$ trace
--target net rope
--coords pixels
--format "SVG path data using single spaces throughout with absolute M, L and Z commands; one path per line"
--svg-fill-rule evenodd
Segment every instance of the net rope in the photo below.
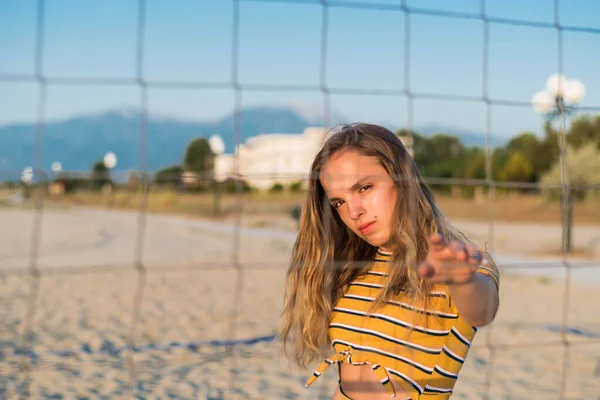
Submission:
M 157 271 L 166 272 L 161 268 L 148 268 L 143 261 L 149 192 L 151 184 L 151 174 L 147 167 L 147 135 L 149 90 L 156 88 L 207 90 L 221 89 L 234 91 L 234 147 L 240 144 L 243 94 L 247 92 L 320 92 L 322 96 L 324 125 L 329 127 L 331 119 L 331 95 L 402 96 L 406 99 L 407 122 L 404 127 L 408 133 L 412 133 L 415 100 L 427 99 L 485 104 L 485 179 L 445 179 L 426 177 L 429 183 L 487 187 L 489 207 L 489 251 L 493 254 L 495 218 L 494 200 L 496 188 L 561 188 L 564 196 L 572 189 L 599 189 L 600 185 L 575 185 L 570 183 L 566 167 L 566 146 L 565 142 L 566 122 L 565 112 L 561 109 L 559 137 L 561 185 L 495 181 L 492 172 L 492 140 L 491 127 L 494 105 L 531 108 L 530 102 L 493 98 L 489 95 L 489 59 L 490 25 L 495 24 L 543 28 L 555 31 L 557 36 L 557 73 L 563 73 L 563 32 L 574 32 L 600 34 L 600 29 L 564 25 L 559 22 L 559 0 L 554 0 L 554 23 L 549 23 L 493 17 L 486 15 L 486 0 L 480 0 L 478 14 L 409 7 L 404 0 L 399 5 L 390 5 L 322 0 L 318 2 L 322 9 L 320 48 L 320 76 L 318 85 L 240 83 L 239 53 L 241 3 L 262 2 L 288 4 L 316 4 L 307 1 L 265 0 L 233 0 L 232 49 L 231 77 L 228 82 L 200 81 L 160 81 L 146 79 L 144 72 L 144 59 L 147 5 L 145 0 L 138 0 L 135 77 L 131 79 L 92 77 L 85 78 L 51 77 L 44 72 L 45 27 L 46 1 L 38 0 L 36 9 L 35 74 L 0 74 L 0 82 L 15 82 L 36 83 L 38 88 L 37 123 L 35 139 L 34 172 L 43 186 L 49 183 L 42 166 L 43 142 L 46 119 L 48 87 L 69 85 L 130 86 L 138 88 L 141 119 L 139 130 L 139 172 L 142 178 L 143 186 L 137 221 L 134 268 L 137 278 L 126 347 L 106 350 L 52 350 L 56 354 L 69 354 L 84 351 L 126 353 L 126 365 L 133 366 L 132 355 L 145 349 L 209 346 L 223 346 L 230 364 L 230 390 L 234 391 L 239 362 L 233 351 L 236 346 L 246 346 L 274 340 L 274 336 L 267 336 L 234 340 L 216 340 L 160 345 L 135 344 L 148 275 Z M 330 10 L 334 8 L 348 8 L 381 10 L 395 13 L 404 20 L 404 88 L 400 90 L 368 89 L 330 86 L 327 81 L 327 60 Z M 411 27 L 413 15 L 427 15 L 452 19 L 481 21 L 483 35 L 482 78 L 482 93 L 478 96 L 413 91 L 411 83 Z M 40 294 L 40 282 L 45 276 L 95 273 L 99 271 L 121 270 L 126 267 L 119 265 L 109 265 L 74 268 L 39 268 L 40 242 L 44 211 L 44 197 L 36 197 L 28 266 L 27 270 L 2 268 L 0 273 L 4 275 L 29 275 L 30 281 L 18 352 L 25 359 L 45 356 L 33 352 L 31 335 Z M 491 339 L 493 324 L 487 331 L 483 346 L 489 351 L 490 359 L 482 376 L 485 383 L 484 398 L 489 398 L 496 353 L 510 347 L 556 346 L 563 349 L 563 360 L 560 379 L 560 399 L 566 398 L 569 351 L 572 346 L 600 341 L 600 337 L 590 334 L 588 340 L 572 342 L 567 338 L 569 317 L 568 312 L 572 268 L 596 267 L 594 262 L 571 262 L 565 253 L 560 262 L 501 264 L 501 269 L 506 270 L 519 267 L 564 268 L 566 272 L 561 325 L 553 328 L 560 331 L 560 340 L 549 342 L 537 342 L 514 344 L 494 343 Z M 234 238 L 231 244 L 231 261 L 227 263 L 196 263 L 188 267 L 170 268 L 168 272 L 185 269 L 220 270 L 233 269 L 236 273 L 233 317 L 229 328 L 229 337 L 235 337 L 245 273 L 270 267 L 262 263 L 242 263 L 240 255 L 242 196 L 243 189 L 238 180 Z M 234 175 L 243 177 L 240 173 L 239 156 L 234 156 Z M 25 360 L 20 374 L 30 374 L 32 369 Z M 582 111 L 600 111 L 600 107 L 577 107 Z M 134 368 L 129 368 L 129 378 L 133 383 L 136 378 Z M 569 228 L 563 224 L 563 241 Z M 563 214 L 570 205 L 563 201 Z

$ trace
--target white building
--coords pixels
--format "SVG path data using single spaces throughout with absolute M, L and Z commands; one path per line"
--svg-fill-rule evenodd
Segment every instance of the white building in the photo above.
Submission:
M 323 128 L 306 128 L 302 134 L 264 134 L 249 138 L 246 143 L 238 145 L 239 159 L 239 174 L 250 186 L 262 189 L 267 189 L 279 182 L 285 186 L 294 182 L 306 180 L 313 159 L 320 148 L 327 134 L 327 130 Z M 217 156 L 215 162 L 215 174 L 217 180 L 222 181 L 234 173 L 234 154 L 223 154 Z
M 288 187 L 292 182 L 306 181 L 314 157 L 321 147 L 328 133 L 328 129 L 316 127 L 306 128 L 302 134 L 264 134 L 249 138 L 245 143 L 239 145 L 239 176 L 251 186 L 260 189 L 268 189 L 276 183 L 280 183 Z M 234 174 L 234 154 L 221 154 L 216 156 L 214 168 L 216 180 L 223 181 Z M 405 138 L 401 138 L 405 144 Z

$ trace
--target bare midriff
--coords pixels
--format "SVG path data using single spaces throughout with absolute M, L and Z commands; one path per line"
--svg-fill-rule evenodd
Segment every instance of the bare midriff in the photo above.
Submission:
M 340 368 L 341 384 L 343 390 L 347 396 L 354 400 L 389 400 L 391 397 L 375 374 L 371 365 L 354 365 L 346 363 L 340 363 Z M 396 380 L 392 379 L 391 381 L 396 393 L 395 399 L 402 400 L 406 399 L 408 395 Z M 342 398 L 338 388 L 332 400 L 337 400 Z

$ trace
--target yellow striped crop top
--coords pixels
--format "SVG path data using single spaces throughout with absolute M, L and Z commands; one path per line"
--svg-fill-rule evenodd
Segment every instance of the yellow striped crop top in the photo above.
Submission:
M 386 281 L 390 254 L 379 251 L 369 271 L 352 282 L 343 297 L 335 304 L 328 334 L 335 353 L 321 363 L 306 383 L 307 388 L 332 364 L 343 362 L 359 365 L 366 364 L 371 365 L 376 375 L 391 396 L 396 396 L 390 379 L 396 379 L 412 400 L 423 398 L 449 399 L 477 329 L 462 319 L 452 301 L 446 285 L 435 285 L 430 294 L 430 307 L 426 311 L 427 325 L 416 323 L 411 333 L 413 312 L 424 309 L 411 305 L 412 300 L 402 293 L 375 310 L 369 319 L 364 316 Z M 488 275 L 499 285 L 499 274 L 495 264 L 478 267 L 478 271 Z

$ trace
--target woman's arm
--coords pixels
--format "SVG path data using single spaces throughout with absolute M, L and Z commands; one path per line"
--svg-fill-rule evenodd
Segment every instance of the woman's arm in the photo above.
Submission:
M 499 273 L 497 268 L 485 252 L 481 251 L 474 246 L 456 242 L 446 243 L 440 235 L 433 235 L 430 240 L 430 250 L 426 260 L 419 267 L 419 271 L 422 277 L 434 283 L 445 283 L 449 289 L 452 299 L 461 316 L 471 325 L 477 327 L 485 326 L 493 321 L 499 308 Z
M 476 271 L 469 282 L 465 283 L 448 283 L 447 285 L 454 303 L 463 319 L 473 326 L 480 327 L 487 325 L 493 321 L 499 308 L 499 298 L 498 287 L 493 278 L 489 275 L 482 273 Z

